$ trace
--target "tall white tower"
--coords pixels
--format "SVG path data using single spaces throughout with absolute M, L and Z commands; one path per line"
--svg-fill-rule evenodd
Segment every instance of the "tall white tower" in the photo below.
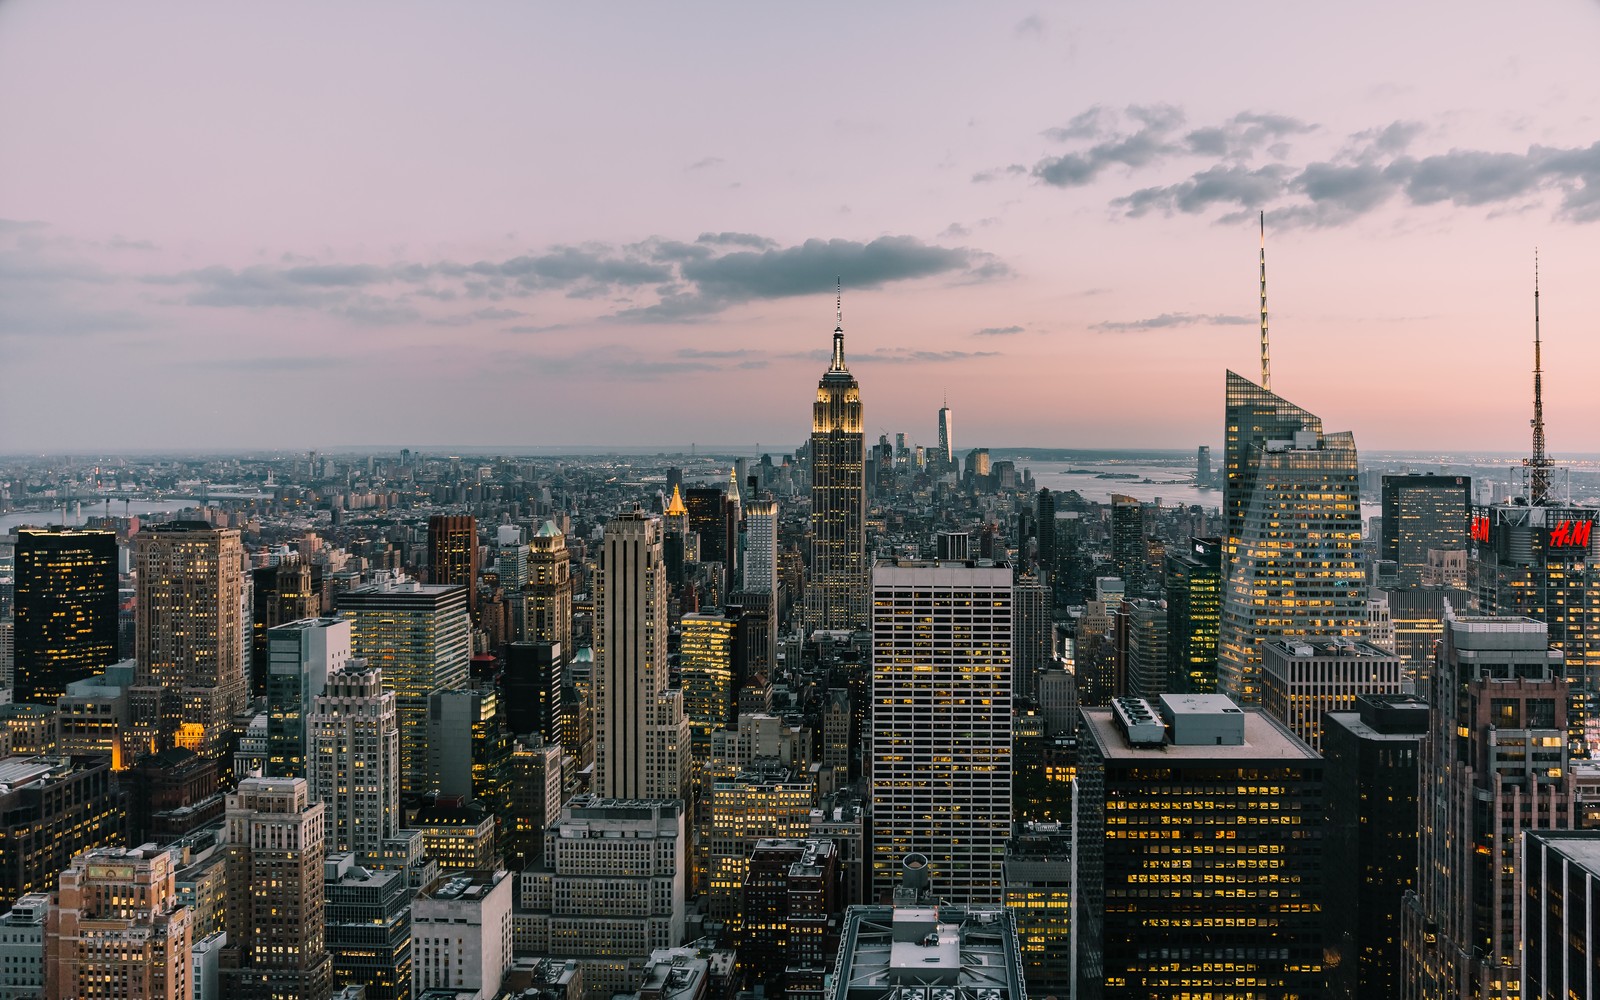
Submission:
M 378 853 L 384 840 L 395 836 L 401 820 L 399 797 L 401 781 L 398 720 L 395 693 L 385 691 L 381 670 L 357 660 L 344 670 L 329 674 L 322 694 L 316 698 L 307 720 L 307 779 L 311 798 L 326 805 L 327 840 L 334 852 Z
M 937 895 L 949 900 L 997 902 L 1001 899 L 1003 854 L 1011 831 L 1012 749 L 1011 723 L 1013 603 L 1012 572 L 1007 565 L 968 560 L 922 561 L 884 560 L 873 570 L 872 855 L 874 886 L 884 888 L 894 885 L 902 858 L 913 852 L 928 856 Z

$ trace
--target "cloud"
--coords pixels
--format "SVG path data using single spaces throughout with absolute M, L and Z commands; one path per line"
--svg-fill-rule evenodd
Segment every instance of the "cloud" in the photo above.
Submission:
M 688 165 L 685 171 L 696 171 L 705 169 L 720 165 L 725 162 L 722 157 L 708 156 Z
M 829 292 L 841 276 L 852 289 L 872 289 L 892 283 L 941 276 L 968 281 L 990 281 L 1010 274 L 1003 261 L 979 250 L 924 243 L 910 236 L 885 236 L 866 242 L 815 239 L 784 248 L 769 238 L 742 232 L 705 232 L 691 242 L 654 237 L 623 246 L 597 243 L 561 246 L 500 260 L 407 262 L 385 266 L 357 263 L 295 263 L 229 268 L 217 266 L 143 277 L 147 284 L 181 288 L 181 303 L 209 308 L 314 309 L 366 326 L 420 322 L 447 327 L 520 318 L 525 311 L 502 304 L 444 315 L 418 309 L 418 303 L 524 300 L 548 293 L 601 302 L 594 318 L 627 322 L 678 322 L 700 319 L 745 302 Z M 542 332 L 553 327 L 519 323 L 506 332 Z
M 1018 334 L 1024 332 L 1024 327 L 1016 325 L 1001 327 L 987 327 L 974 331 L 974 336 L 1006 336 Z
M 1096 104 L 1044 135 L 1077 148 L 1037 160 L 1028 173 L 1046 186 L 1073 188 L 1099 183 L 1108 168 L 1120 166 L 1130 175 L 1153 173 L 1170 164 L 1188 163 L 1181 175 L 1107 198 L 1109 206 L 1134 219 L 1150 214 L 1203 214 L 1221 209 L 1216 221 L 1233 223 L 1265 208 L 1269 221 L 1286 226 L 1330 226 L 1352 222 L 1396 200 L 1412 207 L 1447 206 L 1520 211 L 1556 195 L 1556 218 L 1578 223 L 1600 220 L 1600 143 L 1570 148 L 1531 146 L 1524 152 L 1456 148 L 1423 156 L 1410 151 L 1428 131 L 1421 123 L 1401 120 L 1351 133 L 1329 155 L 1296 156 L 1296 145 L 1321 132 L 1319 125 L 1283 114 L 1243 111 L 1216 123 L 1181 130 L 1185 120 L 1182 108 L 1161 104 L 1115 109 Z M 975 173 L 973 181 L 993 181 L 1015 171 L 1003 168 Z M 1256 166 L 1250 162 L 1263 155 L 1275 161 Z
M 1089 329 L 1101 332 L 1135 332 L 1196 326 L 1249 325 L 1256 322 L 1256 318 L 1240 315 L 1177 313 L 1164 313 L 1151 318 L 1129 321 L 1104 321 L 1091 325 Z
M 1040 14 L 1035 13 L 1029 15 L 1018 22 L 1013 29 L 1014 35 L 1020 38 L 1042 38 L 1046 32 L 1046 23 Z

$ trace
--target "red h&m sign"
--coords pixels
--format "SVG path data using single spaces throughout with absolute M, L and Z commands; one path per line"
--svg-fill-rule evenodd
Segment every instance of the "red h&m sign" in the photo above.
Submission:
M 1473 541 L 1487 543 L 1490 539 L 1490 518 L 1486 515 L 1473 515 L 1470 520 L 1470 536 Z
M 1549 548 L 1585 548 L 1589 546 L 1593 520 L 1562 520 L 1550 532 Z

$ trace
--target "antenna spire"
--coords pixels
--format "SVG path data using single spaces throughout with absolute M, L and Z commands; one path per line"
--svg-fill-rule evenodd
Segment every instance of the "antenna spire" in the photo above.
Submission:
M 1261 380 L 1262 388 L 1270 390 L 1271 386 L 1270 375 L 1270 361 L 1268 331 L 1267 286 L 1266 276 L 1264 210 L 1259 215 L 1260 227 L 1260 346 Z
M 1540 334 L 1538 252 L 1536 247 L 1534 265 L 1534 344 L 1535 364 L 1533 372 L 1534 406 L 1533 418 L 1530 422 L 1532 427 L 1532 456 L 1523 462 L 1528 470 L 1530 504 L 1536 506 L 1547 504 L 1550 481 L 1550 469 L 1553 463 L 1547 455 L 1542 406 L 1542 367 Z
M 833 337 L 833 355 L 829 371 L 847 371 L 843 351 L 842 308 L 842 276 L 836 279 L 836 327 Z

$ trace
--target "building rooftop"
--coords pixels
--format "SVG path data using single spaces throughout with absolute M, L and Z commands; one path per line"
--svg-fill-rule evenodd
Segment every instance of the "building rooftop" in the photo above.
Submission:
M 1295 637 L 1262 640 L 1263 658 L 1266 649 L 1270 648 L 1281 656 L 1298 658 L 1315 657 L 1379 657 L 1393 659 L 1397 655 L 1369 643 L 1349 637 L 1328 637 L 1324 638 Z
M 837 967 L 831 986 L 831 1000 L 1022 1000 L 1025 995 L 1013 915 L 1005 907 L 916 905 L 912 906 L 851 906 L 846 914 Z
M 506 870 L 477 869 L 470 871 L 457 871 L 441 877 L 424 889 L 418 892 L 418 898 L 449 901 L 460 900 L 470 901 L 481 900 L 508 876 Z
M 1321 757 L 1280 724 L 1257 709 L 1243 709 L 1244 741 L 1237 745 L 1180 745 L 1164 744 L 1147 747 L 1130 745 L 1118 728 L 1110 708 L 1090 708 L 1082 711 L 1088 738 L 1094 742 L 1107 760 L 1147 759 L 1154 755 L 1163 755 L 1171 759 L 1204 761 L 1273 760 L 1317 760 Z
M 1553 850 L 1594 875 L 1600 876 L 1600 830 L 1566 831 L 1530 831 L 1529 836 L 1545 843 Z

